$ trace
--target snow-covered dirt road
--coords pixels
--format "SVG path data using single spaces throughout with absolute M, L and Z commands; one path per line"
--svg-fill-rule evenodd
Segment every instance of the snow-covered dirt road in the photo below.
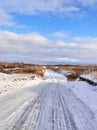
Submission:
M 67 87 L 62 83 L 66 80 L 65 77 L 52 71 L 48 71 L 47 70 L 46 75 L 48 79 L 47 81 L 40 82 L 39 84 L 32 86 L 26 87 L 14 92 L 15 93 L 10 93 L 10 95 L 2 96 L 0 98 L 0 130 L 97 130 L 97 122 L 95 119 L 94 113 L 90 110 L 90 108 L 74 95 L 72 91 Z

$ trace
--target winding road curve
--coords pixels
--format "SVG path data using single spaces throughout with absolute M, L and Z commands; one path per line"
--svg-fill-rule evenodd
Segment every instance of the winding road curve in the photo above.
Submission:
M 90 109 L 90 108 L 85 105 L 81 100 L 76 97 L 70 89 L 65 86 L 65 82 L 63 86 L 63 83 L 60 81 L 62 81 L 64 77 L 63 76 L 52 71 L 48 71 L 49 75 L 49 79 L 48 82 L 42 82 L 41 84 L 37 85 L 34 87 L 31 86 L 25 89 L 25 88 L 21 91 L 16 92 L 11 95 L 0 100 L 0 104 L 2 105 L 0 108 L 0 116 L 2 116 L 2 118 L 0 118 L 0 130 L 97 130 L 97 121 L 96 121 L 93 113 Z

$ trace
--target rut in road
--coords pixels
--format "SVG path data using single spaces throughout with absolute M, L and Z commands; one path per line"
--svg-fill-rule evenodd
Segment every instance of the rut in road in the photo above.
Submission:
M 13 130 L 31 130 L 29 129 L 34 130 L 37 123 L 37 121 L 39 118 L 40 114 L 42 110 L 42 102 L 44 105 L 45 97 L 45 96 L 47 92 L 46 93 L 47 89 L 45 86 L 45 88 L 41 90 L 41 91 L 36 98 L 28 103 L 28 105 L 27 105 L 25 110 L 21 116 L 16 122 L 15 125 L 10 129 Z M 50 82 L 49 84 L 51 84 Z

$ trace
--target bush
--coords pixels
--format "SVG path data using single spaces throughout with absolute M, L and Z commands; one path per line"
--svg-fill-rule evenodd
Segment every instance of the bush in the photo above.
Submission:
M 79 76 L 79 74 L 69 74 L 71 75 L 66 75 L 68 81 L 72 81 L 76 80 Z
M 34 67 L 36 66 L 32 67 L 19 69 L 19 73 L 28 73 L 37 75 L 41 77 L 45 76 L 44 75 L 44 69 L 41 67 L 40 66 Z
M 0 68 L 0 72 L 8 74 L 10 74 L 10 72 L 6 70 L 5 70 L 2 68 Z

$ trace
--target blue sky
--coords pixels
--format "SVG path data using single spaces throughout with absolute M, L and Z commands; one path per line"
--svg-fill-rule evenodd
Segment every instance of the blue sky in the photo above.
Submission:
M 50 64 L 86 64 L 96 64 L 97 62 L 97 0 L 54 0 L 56 1 L 48 0 L 12 0 L 6 0 L 4 3 L 3 0 L 0 0 L 0 61 L 23 62 L 29 63 Z

